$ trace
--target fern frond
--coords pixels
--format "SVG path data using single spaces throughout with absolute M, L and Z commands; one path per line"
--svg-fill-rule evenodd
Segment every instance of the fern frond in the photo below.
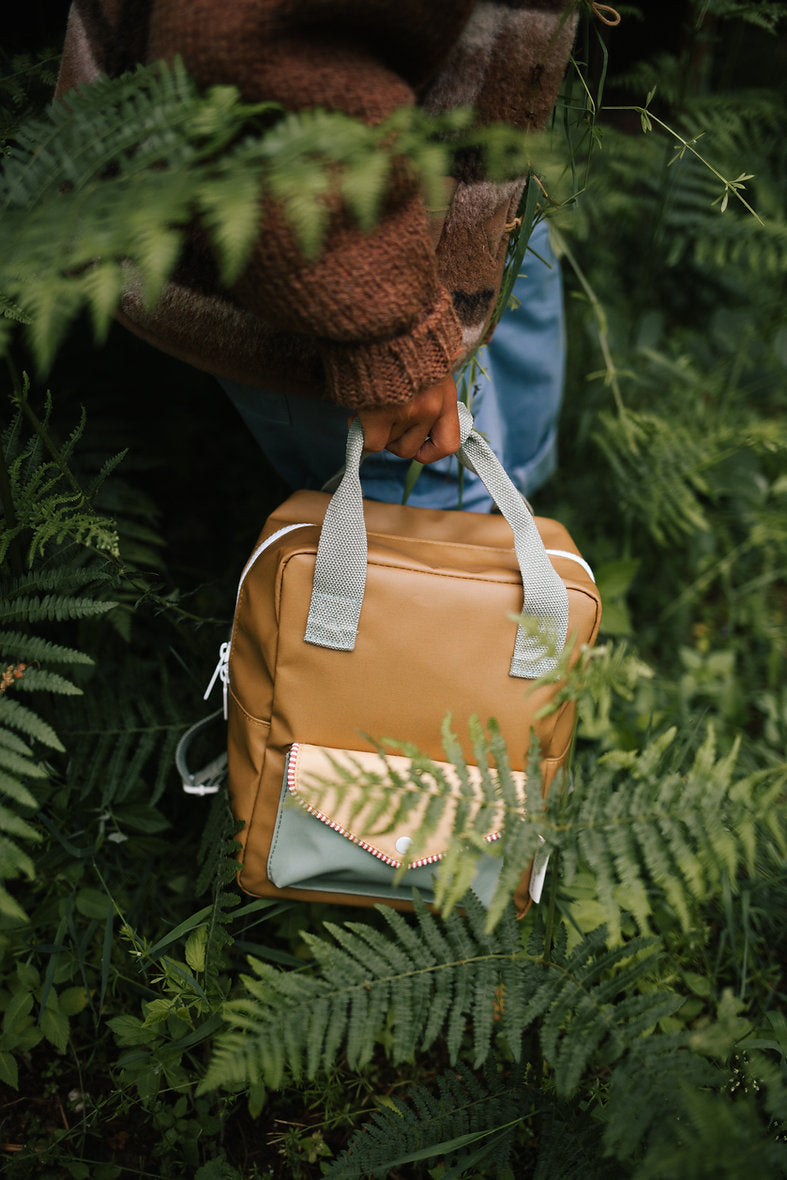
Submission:
M 11 836 L 40 842 L 41 835 L 27 820 L 8 808 L 0 805 L 0 912 L 16 921 L 27 922 L 27 916 L 23 908 L 4 886 L 2 882 L 22 877 L 33 880 L 35 876 L 34 861 Z M 30 747 L 2 723 L 2 719 L 8 720 L 9 706 L 15 704 L 0 696 L 0 794 L 24 809 L 35 810 L 38 806 L 36 798 L 26 784 L 28 780 L 46 778 L 46 772 L 33 757 Z
M 22 807 L 33 809 L 37 806 L 37 799 L 16 775 L 8 773 L 2 768 L 2 761 L 0 757 L 0 793 L 11 799 Z M 7 736 L 17 736 L 9 735 L 9 731 L 0 729 L 0 746 L 5 745 Z
M 204 825 L 197 856 L 197 862 L 201 867 L 195 882 L 195 895 L 200 896 L 219 883 L 223 887 L 235 879 L 238 867 L 237 860 L 238 843 L 235 837 L 238 829 L 238 824 L 230 810 L 227 796 L 220 791 L 213 796 L 209 814 Z
M 9 56 L 2 54 L 2 68 L 0 72 L 0 157 L 7 154 L 9 141 L 14 139 L 21 124 L 35 112 L 49 103 L 56 83 L 60 54 L 51 48 L 37 54 L 20 53 Z
M 34 691 L 45 691 L 62 695 L 82 695 L 82 690 L 70 680 L 56 673 L 46 670 L 32 667 L 26 669 L 23 675 L 13 683 L 15 691 L 29 692 Z
M 13 302 L 5 296 L 0 293 L 0 316 L 11 321 L 22 324 L 30 324 L 30 318 Z
M 30 748 L 3 726 L 0 730 L 0 767 L 19 777 L 46 778 L 46 773 L 40 765 L 32 760 Z
M 43 621 L 54 622 L 95 617 L 105 614 L 118 605 L 115 601 L 101 600 L 85 597 L 78 598 L 54 594 L 48 594 L 43 596 L 19 597 L 6 604 L 0 603 L 0 619 L 11 622 L 27 618 L 32 622 Z M 84 584 L 84 576 L 80 582 Z
M 237 93 L 219 88 L 202 98 L 178 61 L 170 68 L 147 68 L 115 80 L 101 79 L 50 108 L 46 115 L 23 125 L 9 157 L 0 196 L 8 226 L 14 226 L 0 253 L 0 286 L 30 317 L 31 341 L 45 368 L 63 332 L 81 306 L 90 307 L 98 333 L 102 333 L 127 281 L 123 265 L 130 260 L 144 286 L 147 303 L 154 304 L 178 257 L 183 234 L 173 227 L 186 225 L 201 209 L 201 194 L 210 213 L 223 204 L 237 211 L 238 197 L 231 190 L 229 160 L 212 162 L 234 138 L 251 111 L 237 102 Z M 134 185 L 135 201 L 129 206 L 129 186 Z
M 725 991 L 719 1000 L 717 1013 L 693 1033 L 644 1037 L 618 1065 L 611 1078 L 604 1118 L 604 1144 L 607 1152 L 621 1159 L 638 1159 L 637 1175 L 653 1178 L 678 1172 L 689 1177 L 719 1176 L 732 1180 L 746 1170 L 748 1160 L 755 1175 L 779 1175 L 787 1155 L 783 1134 L 787 1093 L 783 1067 L 756 1050 L 746 1053 L 753 1031 L 742 1001 Z
M 106 550 L 117 556 L 118 541 L 115 523 L 98 513 L 70 470 L 69 464 L 74 448 L 82 436 L 85 424 L 85 411 L 63 444 L 58 447 L 51 438 L 48 425 L 52 407 L 51 396 L 46 397 L 43 418 L 39 419 L 28 402 L 29 383 L 27 378 L 19 398 L 20 408 L 5 436 L 8 493 L 13 504 L 14 516 L 0 532 L 0 562 L 20 538 L 29 534 L 27 562 L 31 567 L 35 557 L 42 556 L 47 547 L 69 539 L 87 547 Z M 22 441 L 20 427 L 23 415 L 29 419 L 34 431 L 26 443 Z
M 0 834 L 0 913 L 16 922 L 24 922 L 28 920 L 27 914 L 18 902 L 9 892 L 2 883 L 3 879 L 11 879 L 22 876 L 26 877 L 30 881 L 34 879 L 35 875 L 33 860 L 12 842 L 5 840 Z
M 145 808 L 155 807 L 174 778 L 175 749 L 183 731 L 194 718 L 184 715 L 183 703 L 165 671 L 156 669 L 156 693 L 151 692 L 149 679 L 152 669 L 144 665 L 129 671 L 122 694 L 112 690 L 112 671 L 100 669 L 91 682 L 91 698 L 65 698 L 59 708 L 58 730 L 69 750 L 68 781 L 73 784 L 77 798 L 91 801 L 111 814 L 135 800 Z
M 598 895 L 613 943 L 619 939 L 623 912 L 629 911 L 644 932 L 657 897 L 661 895 L 686 930 L 691 926 L 698 905 L 721 892 L 723 880 L 734 882 L 741 870 L 752 870 L 756 854 L 768 840 L 782 851 L 787 845 L 787 833 L 776 801 L 784 787 L 785 767 L 743 776 L 735 775 L 737 747 L 717 758 L 714 731 L 710 728 L 690 767 L 683 769 L 674 729 L 667 732 L 638 754 L 603 756 L 589 775 L 578 766 L 565 831 L 571 835 L 561 843 L 562 867 L 569 885 L 584 862 L 596 879 Z
M 647 529 L 656 542 L 663 545 L 695 532 L 708 531 L 709 524 L 701 497 L 707 496 L 710 490 L 705 475 L 708 458 L 707 441 L 672 418 L 667 419 L 656 414 L 627 411 L 622 417 L 601 413 L 594 437 L 604 454 L 616 485 L 625 492 L 620 501 L 623 511 Z
M 111 580 L 108 570 L 64 564 L 53 568 L 36 568 L 17 578 L 10 579 L 0 584 L 0 625 L 26 624 L 45 621 L 50 622 L 95 617 L 111 611 L 118 602 L 98 596 Z M 31 662 L 38 657 L 31 653 Z
M 717 1086 L 720 1079 L 718 1066 L 711 1064 L 705 1057 L 687 1051 L 686 1038 L 680 1034 L 654 1034 L 635 1043 L 626 1058 L 619 1063 L 612 1076 L 606 1108 L 607 1115 L 612 1119 L 605 1132 L 605 1147 L 619 1158 L 632 1158 L 660 1120 L 671 1121 L 682 1118 L 682 1088 Z
M 326 1169 L 325 1175 L 332 1180 L 361 1180 L 362 1176 L 389 1176 L 391 1170 L 412 1162 L 441 1163 L 455 1175 L 460 1175 L 472 1148 L 473 1166 L 484 1165 L 484 1176 L 505 1176 L 514 1132 L 525 1116 L 527 1100 L 533 1096 L 513 1078 L 503 1082 L 490 1071 L 481 1079 L 476 1078 L 469 1068 L 437 1076 L 435 1094 L 420 1085 L 409 1092 L 406 1100 L 387 1100 L 353 1136 L 341 1157 Z
M 490 177 L 513 176 L 527 172 L 529 145 L 519 131 L 503 126 L 474 129 L 467 111 L 431 117 L 407 107 L 373 128 L 339 113 L 319 110 L 286 115 L 274 104 L 244 105 L 233 87 L 215 87 L 202 96 L 178 60 L 170 66 L 160 63 L 112 80 L 101 78 L 50 107 L 46 115 L 20 126 L 0 186 L 5 232 L 0 248 L 0 289 L 28 320 L 28 336 L 40 367 L 46 370 L 70 321 L 86 307 L 101 338 L 124 288 L 136 285 L 146 306 L 153 308 L 178 261 L 187 226 L 198 219 L 208 233 L 224 283 L 235 281 L 259 232 L 260 194 L 263 188 L 280 203 L 305 253 L 315 255 L 321 243 L 328 218 L 327 193 L 335 194 L 364 229 L 372 228 L 384 200 L 391 168 L 403 156 L 428 193 L 449 173 L 454 152 L 470 146 L 484 152 Z
M 0 725 L 14 729 L 37 741 L 51 748 L 62 752 L 64 748 L 58 737 L 50 725 L 31 709 L 4 695 L 0 697 Z
M 549 1093 L 541 1093 L 538 1099 L 539 1110 L 544 1111 L 539 1129 L 539 1149 L 532 1180 L 550 1180 L 557 1175 L 563 1180 L 587 1180 L 597 1172 L 599 1160 L 603 1154 L 601 1130 L 597 1121 L 579 1100 L 559 1102 Z M 621 1180 L 623 1175 L 615 1168 L 613 1159 L 605 1162 L 605 1176 Z
M 501 873 L 487 912 L 486 930 L 493 930 L 537 847 L 548 853 L 559 850 L 568 887 L 583 868 L 591 872 L 612 945 L 620 943 L 624 913 L 630 913 L 643 933 L 649 933 L 649 918 L 661 897 L 687 930 L 700 904 L 719 893 L 723 881 L 735 881 L 741 871 L 751 871 L 757 851 L 767 837 L 779 848 L 787 847 L 787 837 L 775 802 L 783 785 L 783 767 L 745 777 L 736 773 L 737 744 L 719 757 L 712 727 L 689 766 L 684 766 L 686 751 L 678 746 L 674 729 L 662 734 L 638 753 L 604 755 L 590 767 L 575 765 L 574 790 L 568 802 L 555 790 L 544 801 L 539 790 L 528 789 L 528 810 L 523 816 L 518 792 L 511 781 L 503 740 L 492 724 L 488 736 L 478 725 L 473 729 L 474 755 L 484 794 L 463 799 L 464 806 L 456 806 L 456 788 L 433 762 L 410 747 L 396 746 L 413 759 L 408 776 L 391 768 L 388 776 L 338 768 L 342 783 L 326 783 L 316 789 L 333 796 L 353 781 L 358 791 L 357 811 L 383 831 L 428 791 L 431 797 L 415 847 L 415 855 L 450 806 L 454 811 L 453 839 L 436 871 L 434 898 L 445 915 L 457 904 L 456 881 L 469 885 L 481 858 L 490 854 L 482 835 L 488 828 L 488 811 L 493 809 L 502 835 L 495 848 L 502 861 Z M 593 657 L 567 674 L 565 697 L 580 694 L 592 679 Z M 467 781 L 468 767 L 457 741 L 445 727 L 446 752 L 453 758 L 460 784 Z M 599 680 L 605 683 L 621 663 L 605 659 L 601 648 Z M 537 782 L 537 754 L 534 750 L 528 782 Z M 437 947 L 443 936 L 428 927 Z M 433 1001 L 440 1009 L 442 996 Z
M 467 915 L 437 919 L 416 896 L 415 929 L 393 910 L 381 910 L 389 929 L 385 934 L 361 924 L 325 928 L 335 941 L 307 936 L 315 964 L 313 973 L 289 974 L 253 960 L 254 976 L 244 976 L 245 995 L 228 1003 L 224 1014 L 232 1029 L 220 1036 L 204 1088 L 240 1081 L 261 1081 L 275 1089 L 287 1075 L 313 1077 L 345 1056 L 351 1068 L 361 1067 L 390 1032 L 391 1058 L 400 1062 L 428 1049 L 438 1035 L 444 1038 L 451 1061 L 456 1062 L 469 1035 L 477 1068 L 487 1059 L 492 1042 L 500 1038 L 515 1060 L 520 1056 L 523 1030 L 541 1017 L 543 1054 L 554 1068 L 558 1091 L 569 1095 L 597 1050 L 616 1058 L 626 1051 L 628 1042 L 681 1004 L 680 996 L 661 994 L 622 999 L 625 989 L 652 967 L 652 940 L 636 939 L 624 948 L 605 950 L 603 934 L 596 933 L 569 954 L 545 952 L 542 933 L 534 934 L 527 951 L 522 950 L 511 911 L 493 932 L 484 931 L 484 910 L 471 894 L 463 903 Z M 449 957 L 434 958 L 429 928 L 437 923 L 449 946 Z M 499 1021 L 493 1018 L 499 1001 Z
M 94 662 L 93 658 L 86 653 L 22 631 L 0 631 L 0 652 L 6 660 L 13 659 L 15 663 L 24 662 L 31 663 L 52 663 L 73 665 L 92 666 Z
M 41 835 L 29 822 L 0 804 L 0 830 L 5 834 L 35 840 L 41 840 Z

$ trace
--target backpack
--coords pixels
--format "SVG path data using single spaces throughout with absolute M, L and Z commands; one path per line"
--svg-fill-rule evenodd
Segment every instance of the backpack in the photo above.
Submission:
M 505 807 L 526 807 L 528 759 L 537 740 L 541 791 L 546 792 L 567 766 L 574 725 L 574 702 L 566 700 L 545 711 L 560 689 L 560 653 L 573 662 L 597 637 L 602 604 L 590 568 L 560 522 L 534 517 L 460 402 L 461 462 L 480 476 L 499 509 L 499 515 L 436 510 L 362 500 L 359 472 L 364 439 L 357 419 L 349 429 L 345 471 L 335 492 L 296 491 L 270 515 L 240 578 L 232 629 L 209 687 L 221 679 L 225 697 L 229 796 L 233 813 L 241 823 L 238 883 L 250 895 L 360 905 L 389 904 L 409 910 L 414 886 L 428 902 L 434 898 L 434 876 L 458 821 L 473 820 L 486 845 L 471 887 L 485 903 L 491 898 L 502 862 L 495 852 Z M 493 719 L 505 746 L 496 766 L 477 766 L 477 723 Z M 526 864 L 513 899 L 520 915 L 538 898 L 546 865 Z M 186 790 L 206 789 L 202 777 L 183 773 Z

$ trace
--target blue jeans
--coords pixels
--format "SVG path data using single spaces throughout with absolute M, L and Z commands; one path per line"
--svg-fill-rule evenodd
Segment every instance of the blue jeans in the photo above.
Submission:
M 529 496 L 553 473 L 557 460 L 557 420 L 562 399 L 565 365 L 565 344 L 562 287 L 559 265 L 550 246 L 543 222 L 533 232 L 523 266 L 526 272 L 517 279 L 513 293 L 521 305 L 505 312 L 489 345 L 479 351 L 479 372 L 469 392 L 476 423 L 520 491 Z M 343 464 L 349 412 L 344 408 L 314 399 L 269 392 L 222 379 L 222 385 L 275 470 L 293 488 L 320 488 Z M 455 455 L 423 467 L 407 503 L 415 506 L 485 512 L 493 505 L 478 477 L 461 468 Z M 385 452 L 367 456 L 360 470 L 365 497 L 376 500 L 400 503 L 410 462 Z

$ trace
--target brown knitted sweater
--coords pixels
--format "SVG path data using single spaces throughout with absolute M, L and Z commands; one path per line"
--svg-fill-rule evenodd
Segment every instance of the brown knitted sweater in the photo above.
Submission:
M 265 209 L 265 227 L 241 280 L 229 291 L 219 285 L 210 261 L 192 250 L 153 313 L 146 311 L 132 286 L 124 297 L 120 318 L 147 341 L 203 370 L 255 386 L 327 397 L 350 408 L 402 402 L 444 376 L 477 346 L 500 285 L 510 223 L 521 193 L 522 181 L 496 185 L 458 176 L 446 215 L 435 235 L 419 192 L 407 180 L 393 184 L 380 225 L 370 235 L 337 217 L 318 261 L 305 261 L 280 210 Z M 295 111 L 316 107 L 346 112 L 373 125 L 401 105 L 416 103 L 433 113 L 470 103 L 483 121 L 502 119 L 529 130 L 542 127 L 552 109 L 574 37 L 573 3 L 568 0 L 227 0 L 75 0 L 70 14 L 58 92 L 92 80 L 100 71 L 114 76 L 139 63 L 180 55 L 200 86 L 234 83 L 247 101 L 274 100 Z

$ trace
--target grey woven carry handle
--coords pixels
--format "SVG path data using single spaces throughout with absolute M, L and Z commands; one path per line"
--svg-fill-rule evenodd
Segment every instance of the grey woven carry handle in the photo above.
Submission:
M 463 464 L 478 475 L 512 529 L 515 550 L 523 582 L 524 596 L 522 614 L 539 622 L 540 635 L 530 634 L 518 626 L 509 675 L 531 679 L 554 671 L 566 640 L 568 625 L 568 602 L 566 588 L 548 557 L 534 521 L 522 499 L 488 444 L 473 428 L 472 414 L 461 402 L 458 406 L 462 443 L 458 455 Z M 345 473 L 327 508 L 319 543 L 305 641 L 337 650 L 354 650 L 366 579 L 367 547 L 359 469 L 363 445 L 363 431 L 356 417 L 349 431 Z
M 357 416 L 351 424 L 347 441 L 345 470 L 340 483 L 329 502 L 323 522 L 317 556 L 305 640 L 318 646 L 340 650 L 354 650 L 366 579 L 367 544 L 359 470 L 363 451 L 363 432 Z

